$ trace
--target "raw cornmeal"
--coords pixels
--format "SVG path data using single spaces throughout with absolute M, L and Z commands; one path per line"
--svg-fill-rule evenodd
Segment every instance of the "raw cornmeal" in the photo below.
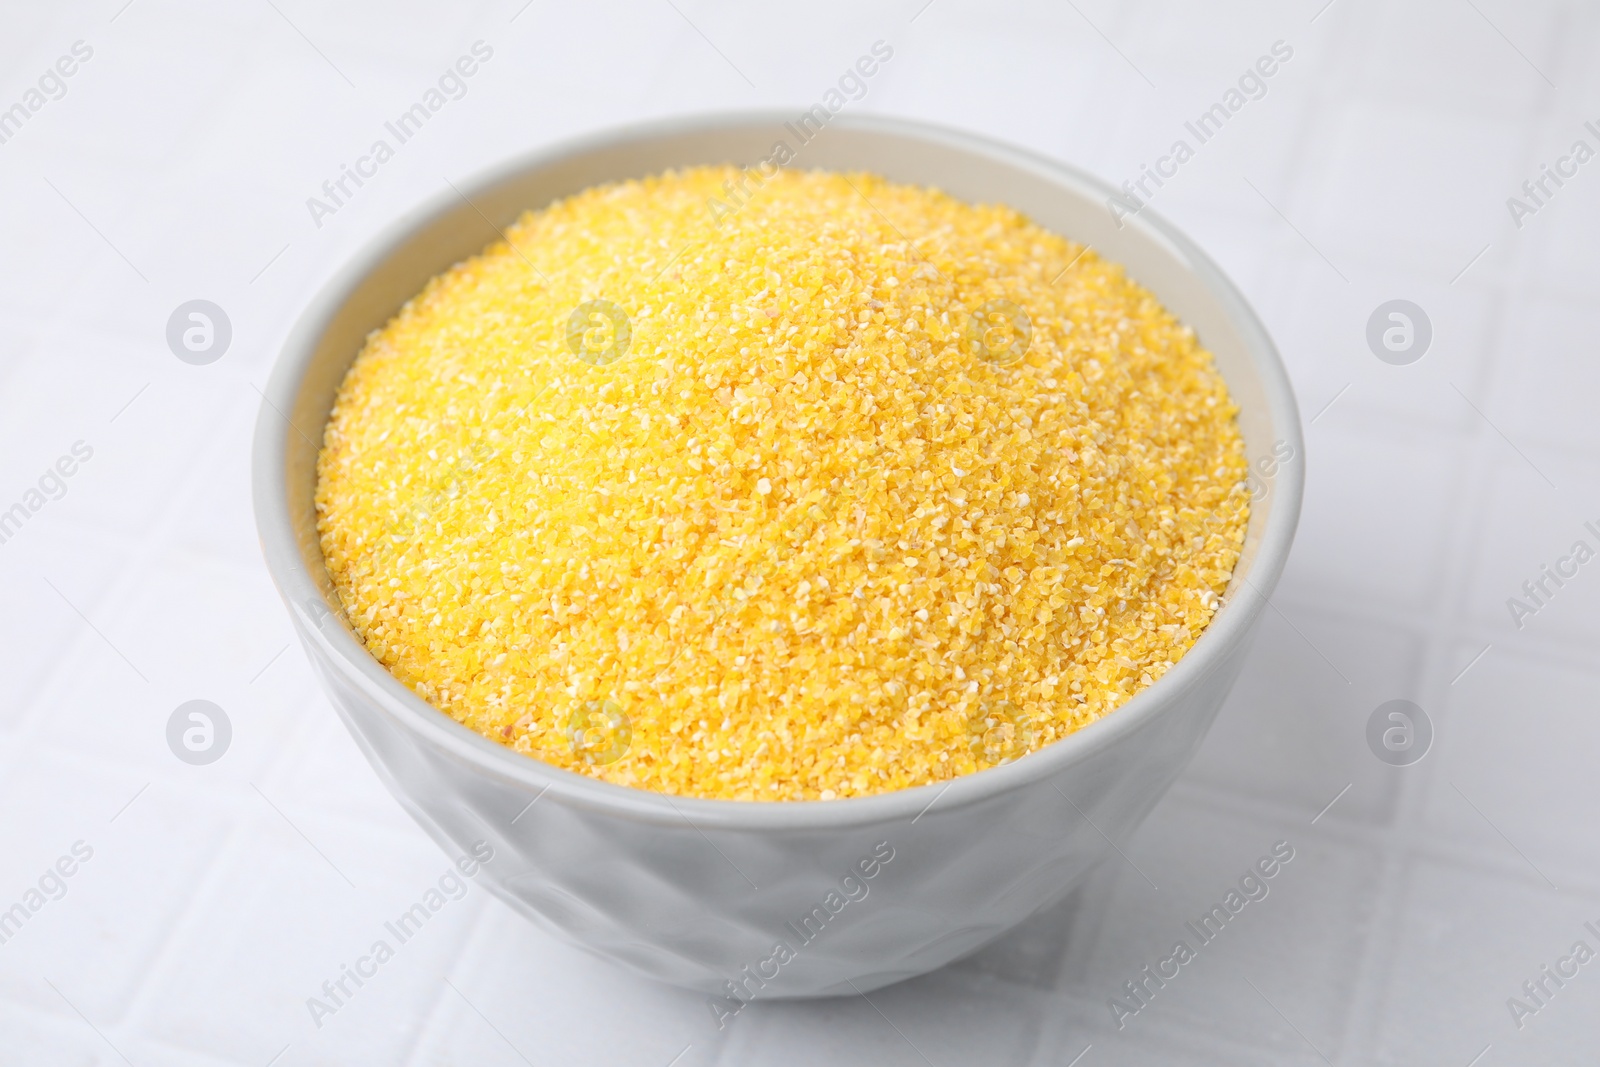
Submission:
M 317 507 L 325 561 L 357 633 L 396 677 L 456 720 L 531 757 L 621 784 L 680 795 L 738 799 L 833 799 L 947 780 L 1040 748 L 1111 712 L 1175 663 L 1210 621 L 1239 554 L 1248 514 L 1243 446 L 1226 386 L 1194 336 L 1116 266 L 1002 207 L 966 205 L 938 192 L 857 174 L 779 172 L 733 212 L 708 207 L 739 170 L 700 168 L 590 189 L 519 220 L 503 242 L 441 274 L 368 341 L 341 387 L 320 456 Z

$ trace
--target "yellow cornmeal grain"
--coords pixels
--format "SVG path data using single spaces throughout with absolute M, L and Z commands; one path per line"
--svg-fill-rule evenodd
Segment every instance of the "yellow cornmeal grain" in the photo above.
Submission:
M 863 175 L 781 171 L 744 197 L 727 198 L 734 168 L 698 168 L 590 189 L 522 218 L 499 244 L 441 274 L 367 342 L 340 389 L 319 462 L 317 505 L 325 561 L 356 632 L 396 677 L 456 720 L 531 757 L 617 783 L 671 794 L 734 799 L 833 799 L 947 780 L 1048 744 L 1111 712 L 1175 663 L 1209 622 L 1239 554 L 1248 514 L 1243 445 L 1223 381 L 1193 335 L 1115 265 L 999 206 L 970 206 L 938 192 Z M 1020 340 L 1020 307 L 1032 332 L 1020 362 L 993 362 Z M 624 356 L 610 321 L 611 305 L 627 330 Z

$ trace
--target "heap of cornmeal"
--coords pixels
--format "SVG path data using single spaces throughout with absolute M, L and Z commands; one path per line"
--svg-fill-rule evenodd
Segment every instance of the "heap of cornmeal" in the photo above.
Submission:
M 1118 267 L 1001 206 L 980 206 L 866 174 L 779 171 L 753 189 L 738 169 L 708 166 L 592 188 L 521 218 L 496 245 L 436 277 L 365 345 L 341 386 L 320 457 L 316 500 L 325 561 L 356 633 L 396 678 L 453 718 L 523 754 L 616 783 L 678 795 L 751 800 L 833 799 L 947 780 L 1036 750 L 1111 712 L 1177 662 L 1211 619 L 1240 552 L 1249 507 L 1243 446 L 1226 386 L 1193 334 Z

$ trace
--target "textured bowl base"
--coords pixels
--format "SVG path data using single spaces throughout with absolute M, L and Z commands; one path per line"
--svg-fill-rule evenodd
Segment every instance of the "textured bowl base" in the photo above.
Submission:
M 654 828 L 576 807 L 515 783 L 487 778 L 459 759 L 388 725 L 389 720 L 354 688 L 325 672 L 325 682 L 356 742 L 404 809 L 453 857 L 484 841 L 495 851 L 476 879 L 541 930 L 640 975 L 717 998 L 730 995 L 730 981 L 741 996 L 772 1000 L 852 995 L 922 975 L 981 949 L 1041 909 L 1059 901 L 1111 852 L 1107 837 L 1124 838 L 1157 802 L 1224 697 L 1233 671 L 1214 672 L 1190 698 L 1197 713 L 1178 719 L 1188 730 L 1153 732 L 1143 744 L 1123 746 L 1091 773 L 1080 769 L 1043 788 L 1003 793 L 980 803 L 877 824 L 869 833 L 760 834 L 696 826 L 688 818 Z M 838 872 L 858 871 L 862 858 L 893 852 L 871 879 L 856 877 L 860 901 L 843 897 Z M 1137 760 L 1164 762 L 1163 774 L 1134 769 Z M 1086 797 L 1081 806 L 1068 799 L 1068 788 Z

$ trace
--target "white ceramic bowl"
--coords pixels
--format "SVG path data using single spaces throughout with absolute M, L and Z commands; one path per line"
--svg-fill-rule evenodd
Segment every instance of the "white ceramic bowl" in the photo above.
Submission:
M 777 114 L 709 118 L 629 128 L 517 158 L 453 189 L 402 220 L 328 281 L 290 334 L 272 376 L 256 429 L 253 466 L 255 508 L 266 561 L 322 684 L 357 741 L 400 804 L 453 856 L 484 840 L 495 850 L 478 879 L 539 927 L 649 976 L 721 996 L 812 996 L 864 991 L 924 972 L 970 952 L 1064 894 L 1142 820 L 1191 758 L 1239 671 L 1248 641 L 1289 552 L 1301 500 L 1303 455 L 1296 405 L 1272 342 L 1235 287 L 1188 239 L 1148 211 L 1116 224 L 1106 206 L 1111 188 L 1070 166 L 965 134 L 886 118 L 835 117 L 821 134 L 802 146 Z M 1205 634 L 1168 673 L 1107 718 L 1015 762 L 939 785 L 831 802 L 742 802 L 676 798 L 617 786 L 546 765 L 493 743 L 434 709 L 385 672 L 345 623 L 323 565 L 313 510 L 316 453 L 337 387 L 369 331 L 381 326 L 435 274 L 481 249 L 520 213 L 594 184 L 693 164 L 758 162 L 782 139 L 797 153 L 792 167 L 871 170 L 898 181 L 933 185 L 969 202 L 1002 202 L 1121 264 L 1199 335 L 1230 386 L 1257 479 L 1257 500 L 1231 590 Z M 736 1009 L 732 999 L 715 1001 L 713 1011 Z

